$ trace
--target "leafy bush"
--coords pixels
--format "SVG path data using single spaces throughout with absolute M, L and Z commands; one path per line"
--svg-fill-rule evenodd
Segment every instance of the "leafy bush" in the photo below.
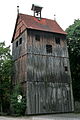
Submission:
M 21 88 L 20 85 L 16 85 L 13 90 L 11 97 L 11 109 L 12 113 L 16 115 L 17 116 L 24 115 L 25 114 L 26 104 L 26 100 L 23 96 L 21 92 Z M 22 97 L 20 101 L 18 100 L 18 96 L 22 96 Z
M 80 101 L 80 19 L 78 19 L 74 21 L 74 23 L 67 28 L 66 31 L 68 33 L 67 36 L 67 40 L 69 53 L 70 65 L 71 68 L 72 82 L 73 89 L 74 101 Z
M 10 108 L 10 101 L 11 87 L 11 82 L 12 68 L 13 60 L 12 62 L 12 57 L 10 53 L 10 46 L 6 47 L 5 42 L 0 42 L 0 114 L 5 113 L 5 114 L 9 114 L 10 110 L 9 112 Z

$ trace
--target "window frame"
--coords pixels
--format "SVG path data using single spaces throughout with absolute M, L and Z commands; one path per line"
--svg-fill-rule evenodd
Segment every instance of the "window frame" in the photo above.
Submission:
M 59 37 L 55 37 L 55 41 L 57 45 L 60 45 L 61 43 L 61 38 Z
M 18 42 L 17 40 L 16 42 L 16 48 L 17 48 L 19 43 Z
M 35 40 L 38 41 L 40 41 L 40 35 L 38 34 L 35 35 Z
M 52 53 L 52 45 L 46 44 L 46 52 L 48 53 Z
M 65 72 L 68 72 L 68 66 L 64 66 Z
M 23 44 L 22 43 L 22 36 L 19 40 L 19 45 Z

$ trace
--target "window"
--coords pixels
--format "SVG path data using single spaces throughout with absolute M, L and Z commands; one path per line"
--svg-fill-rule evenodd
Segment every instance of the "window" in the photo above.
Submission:
M 22 44 L 22 38 L 19 39 L 19 44 Z
M 35 35 L 35 39 L 36 41 L 40 41 L 40 35 Z
M 46 52 L 48 53 L 52 53 L 52 45 L 46 45 Z
M 18 47 L 18 41 L 16 41 L 16 47 Z
M 69 71 L 68 70 L 68 67 L 67 66 L 63 67 L 65 68 L 65 72 Z
M 56 44 L 60 44 L 60 38 L 59 37 L 55 37 Z

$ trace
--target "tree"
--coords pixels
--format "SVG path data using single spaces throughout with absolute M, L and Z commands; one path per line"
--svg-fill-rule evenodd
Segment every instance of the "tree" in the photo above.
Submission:
M 80 101 L 80 20 L 78 19 L 79 20 L 75 20 L 74 23 L 67 28 L 66 31 L 68 33 L 67 38 L 68 47 L 70 60 L 70 64 L 72 77 L 73 89 L 74 100 L 76 101 Z
M 5 42 L 1 42 L 0 45 L 0 112 L 6 112 L 9 108 L 10 102 L 10 98 L 11 84 L 11 79 L 12 65 L 12 58 L 10 54 L 10 47 L 5 47 Z

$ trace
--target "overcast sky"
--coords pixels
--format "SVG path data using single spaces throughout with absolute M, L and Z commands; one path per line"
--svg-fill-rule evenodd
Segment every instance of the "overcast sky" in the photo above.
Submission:
M 31 8 L 32 4 L 36 4 L 42 6 L 43 8 L 42 13 L 42 17 L 52 19 L 54 19 L 54 14 L 56 14 L 56 20 L 63 29 L 64 31 L 69 25 L 73 24 L 74 20 L 80 18 L 80 0 L 1 0 L 0 3 L 0 42 L 3 41 L 5 41 L 7 46 L 10 45 L 11 45 L 11 41 L 14 29 L 16 19 L 17 15 L 17 7 L 19 4 L 20 8 L 20 13 L 29 14 L 29 15 L 33 15 L 33 11 L 31 11 Z

